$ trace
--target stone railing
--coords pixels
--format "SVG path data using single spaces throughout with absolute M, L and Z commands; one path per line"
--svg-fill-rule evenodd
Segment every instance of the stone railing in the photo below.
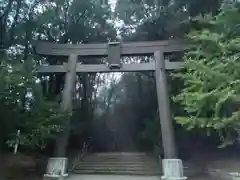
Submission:
M 74 170 L 82 159 L 84 157 L 85 157 L 88 152 L 89 144 L 85 142 L 84 142 L 81 150 L 73 159 L 70 166 L 69 170 L 70 172 Z

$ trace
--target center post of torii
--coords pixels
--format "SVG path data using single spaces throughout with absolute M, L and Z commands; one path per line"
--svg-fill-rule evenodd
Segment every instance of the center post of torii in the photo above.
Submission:
M 124 43 L 114 42 L 102 44 L 78 44 L 74 45 L 70 44 L 56 44 L 45 42 L 39 42 L 36 46 L 36 52 L 41 55 L 49 56 L 68 56 L 68 60 L 67 64 L 46 66 L 41 66 L 37 72 L 45 74 L 52 73 L 66 73 L 65 78 L 65 82 L 61 105 L 62 110 L 71 110 L 73 93 L 75 86 L 75 81 L 76 73 L 107 72 L 125 72 L 148 71 L 154 71 L 155 75 L 159 110 L 164 156 L 164 159 L 162 160 L 163 170 L 162 180 L 176 180 L 187 179 L 183 174 L 183 165 L 181 159 L 177 159 L 177 152 L 175 142 L 174 134 L 171 111 L 170 110 L 170 102 L 167 85 L 166 70 L 176 69 L 180 69 L 182 64 L 181 62 L 172 62 L 164 58 L 164 53 L 179 52 L 185 49 L 184 45 L 180 41 L 171 40 L 169 41 L 153 41 Z M 55 157 L 49 159 L 47 167 L 47 171 L 44 177 L 49 178 L 64 179 L 67 175 L 67 160 L 66 153 L 67 141 L 69 130 L 68 120 L 66 120 L 64 126 L 63 124 L 64 129 L 57 140 L 57 141 L 61 141 L 61 148 L 56 147 Z M 134 64 L 122 64 L 119 59 L 123 56 L 133 56 L 136 55 L 153 55 L 154 61 L 148 63 Z M 87 57 L 87 56 L 104 57 L 108 57 L 108 64 L 96 64 L 86 65 L 78 63 L 78 58 Z

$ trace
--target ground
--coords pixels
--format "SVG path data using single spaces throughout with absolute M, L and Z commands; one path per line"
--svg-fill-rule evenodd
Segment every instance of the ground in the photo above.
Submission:
M 158 180 L 161 178 L 154 176 L 131 176 L 115 175 L 73 175 L 69 177 L 68 180 Z
M 218 179 L 226 180 L 230 179 L 227 172 L 240 172 L 240 157 L 238 152 L 235 154 L 227 152 L 229 153 L 217 154 L 215 153 L 206 155 L 200 154 L 188 161 L 184 163 L 185 166 L 195 168 L 201 168 L 204 170 L 212 170 L 212 177 L 201 174 L 196 174 L 188 178 L 194 180 L 209 180 Z M 9 167 L 7 171 L 8 171 L 10 176 L 6 179 L 17 180 L 42 180 L 43 174 L 45 170 L 47 157 L 42 157 L 36 156 L 38 157 L 33 158 L 33 156 L 26 156 L 19 154 L 11 157 L 7 157 L 9 163 L 3 163 L 5 167 Z M 145 176 L 135 176 L 97 175 L 72 175 L 66 180 L 127 180 L 142 180 L 140 179 L 149 180 L 159 180 L 161 177 L 153 176 L 149 177 Z
M 160 180 L 161 178 L 157 176 L 132 176 L 114 175 L 72 175 L 66 180 Z M 210 177 L 208 176 L 198 176 L 200 177 L 191 178 L 191 180 L 214 180 Z

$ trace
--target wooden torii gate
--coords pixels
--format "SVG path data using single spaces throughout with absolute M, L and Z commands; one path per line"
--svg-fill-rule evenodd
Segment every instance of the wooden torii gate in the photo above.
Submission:
M 41 66 L 38 71 L 40 73 L 66 73 L 65 78 L 65 82 L 62 99 L 62 103 L 61 105 L 64 110 L 71 110 L 73 91 L 75 87 L 75 81 L 76 73 L 107 72 L 122 72 L 153 71 L 155 72 L 156 83 L 161 129 L 164 154 L 163 167 L 163 179 L 169 179 L 173 178 L 182 179 L 186 179 L 183 175 L 183 168 L 181 160 L 177 159 L 177 155 L 175 143 L 171 112 L 170 111 L 170 102 L 168 92 L 166 74 L 166 70 L 177 69 L 181 68 L 182 62 L 172 62 L 164 58 L 164 53 L 179 52 L 184 50 L 185 48 L 181 42 L 173 40 L 167 41 L 153 41 L 124 43 L 114 42 L 99 44 L 56 44 L 45 42 L 39 42 L 36 46 L 36 52 L 41 55 L 62 56 L 68 56 L 68 60 L 67 64 L 46 66 Z M 65 167 L 67 159 L 64 151 L 57 153 L 58 158 L 50 158 L 48 165 L 46 176 L 50 177 L 57 174 L 55 170 L 58 170 L 58 175 L 63 176 L 66 174 L 66 167 Z M 122 64 L 119 59 L 123 56 L 140 56 L 144 56 L 149 55 L 149 56 L 153 55 L 154 61 L 146 63 L 134 64 Z M 108 64 L 82 64 L 77 62 L 79 57 L 108 57 Z M 62 149 L 66 149 L 68 139 L 62 140 Z M 62 135 L 68 135 L 69 129 L 65 128 Z

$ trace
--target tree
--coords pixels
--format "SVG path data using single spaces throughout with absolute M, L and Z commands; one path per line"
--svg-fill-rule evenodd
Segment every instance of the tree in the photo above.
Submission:
M 10 134 L 15 133 L 19 127 L 22 132 L 22 139 L 25 145 L 33 147 L 44 147 L 47 143 L 42 143 L 44 139 L 53 139 L 55 134 L 49 127 L 55 128 L 58 133 L 60 129 L 61 120 L 65 119 L 65 113 L 60 112 L 59 107 L 59 103 L 64 82 L 64 74 L 42 77 L 34 71 L 38 65 L 43 63 L 56 64 L 65 60 L 65 57 L 45 57 L 43 58 L 35 55 L 34 50 L 34 40 L 43 40 L 52 42 L 67 43 L 80 43 L 101 42 L 116 38 L 116 32 L 112 24 L 107 20 L 111 20 L 110 7 L 108 6 L 102 8 L 100 4 L 96 1 L 78 1 L 80 0 L 70 1 L 63 0 L 55 1 L 42 1 L 36 0 L 32 1 L 20 0 L 5 0 L 1 2 L 0 15 L 1 38 L 0 41 L 1 54 L 0 54 L 2 65 L 0 70 L 2 75 L 1 100 L 1 105 L 2 109 L 7 109 L 6 114 L 2 114 L 2 127 L 7 127 L 4 123 L 8 124 L 11 130 L 7 130 L 8 128 L 3 129 L 7 131 L 1 131 L 4 135 L 1 143 L 3 144 Z M 78 84 L 77 88 L 78 96 L 84 98 L 78 98 L 79 102 L 74 104 L 74 110 L 76 106 L 85 116 L 86 108 L 90 109 L 87 113 L 91 113 L 93 101 L 91 97 L 93 97 L 96 75 L 80 75 L 78 79 Z M 86 63 L 96 61 L 96 59 L 92 60 L 80 59 Z
M 1 59 L 0 76 L 0 82 L 1 86 L 0 91 L 0 96 L 1 108 L 2 110 L 0 114 L 2 120 L 1 123 L 1 146 L 5 143 L 7 139 L 11 138 L 11 134 L 15 134 L 18 129 L 22 130 L 21 131 L 21 145 L 26 146 L 36 148 L 36 147 L 41 149 L 45 147 L 47 140 L 52 138 L 53 134 L 61 130 L 60 123 L 64 113 L 61 112 L 58 107 L 58 102 L 46 101 L 43 96 L 42 91 L 40 84 L 35 82 L 36 80 L 35 74 L 32 66 L 27 60 L 23 63 L 18 63 L 14 62 L 14 59 L 6 59 Z M 8 145 L 13 145 L 15 138 L 14 136 L 12 141 L 8 141 Z M 13 61 L 14 63 L 9 62 Z
M 176 117 L 176 121 L 189 129 L 198 128 L 203 128 L 207 131 L 214 131 L 218 132 L 221 139 L 224 143 L 223 145 L 231 143 L 239 137 L 240 132 L 239 130 L 240 126 L 239 122 L 240 118 L 239 100 L 240 90 L 240 58 L 239 54 L 240 42 L 240 18 L 239 4 L 229 6 L 229 3 L 228 6 L 223 6 L 220 11 L 216 16 L 205 16 L 205 18 L 199 20 L 200 23 L 208 24 L 208 26 L 204 26 L 200 29 L 191 31 L 188 35 L 189 39 L 192 44 L 191 48 L 184 54 L 184 71 L 178 73 L 173 76 L 179 77 L 184 83 L 184 89 L 174 98 L 184 109 L 187 114 L 188 115 Z
M 217 13 L 222 0 L 214 0 L 210 1 L 206 0 L 178 0 L 174 1 L 168 0 L 130 0 L 122 1 L 118 0 L 116 8 L 116 16 L 119 21 L 124 23 L 124 27 L 120 28 L 120 30 L 125 41 L 128 40 L 140 41 L 147 40 L 163 40 L 175 38 L 181 38 L 189 31 L 192 26 L 197 26 L 197 25 L 193 18 L 199 15 L 203 16 L 206 13 Z
M 124 25 L 120 30 L 124 41 L 133 40 L 131 41 L 154 40 L 164 40 L 172 38 L 185 38 L 185 35 L 194 29 L 197 30 L 203 30 L 203 28 L 210 29 L 215 32 L 217 28 L 220 34 L 223 26 L 215 25 L 214 26 L 208 20 L 200 21 L 198 20 L 210 14 L 214 17 L 219 14 L 221 5 L 231 1 L 213 0 L 214 1 L 193 0 L 182 0 L 170 1 L 166 0 L 158 1 L 157 7 L 155 1 L 151 0 L 135 0 L 121 1 L 119 0 L 116 9 L 116 15 L 118 20 L 124 23 Z M 183 86 L 183 78 L 179 78 L 173 79 L 173 77 L 169 77 L 169 87 L 170 95 L 174 95 L 180 91 Z M 186 106 L 172 102 L 172 107 L 173 114 L 177 114 L 183 116 L 187 116 L 189 115 L 183 108 Z M 149 83 L 154 86 L 154 78 L 150 78 L 146 81 L 142 82 L 142 87 L 149 87 Z M 142 98 L 140 104 L 137 99 L 132 102 L 136 108 L 141 106 L 145 108 L 145 102 Z M 126 82 L 127 92 L 130 88 L 137 93 L 138 87 Z M 152 103 L 152 105 L 148 104 L 149 108 L 156 110 L 156 106 L 151 106 L 157 102 L 153 99 L 150 104 Z M 202 135 L 202 131 L 209 129 L 205 126 L 200 130 L 195 131 Z M 148 119 L 155 119 L 152 114 L 145 118 Z M 121 99 L 122 104 L 129 103 L 129 101 Z M 177 134 L 180 127 L 179 124 L 176 124 Z M 155 90 L 149 88 L 149 91 L 153 92 Z M 192 123 L 190 123 L 183 127 L 187 127 Z M 141 98 L 146 96 L 145 93 Z M 230 20 L 226 20 L 229 24 Z M 196 32 L 196 36 L 200 32 Z M 152 127 L 152 125 L 148 125 L 148 127 Z

